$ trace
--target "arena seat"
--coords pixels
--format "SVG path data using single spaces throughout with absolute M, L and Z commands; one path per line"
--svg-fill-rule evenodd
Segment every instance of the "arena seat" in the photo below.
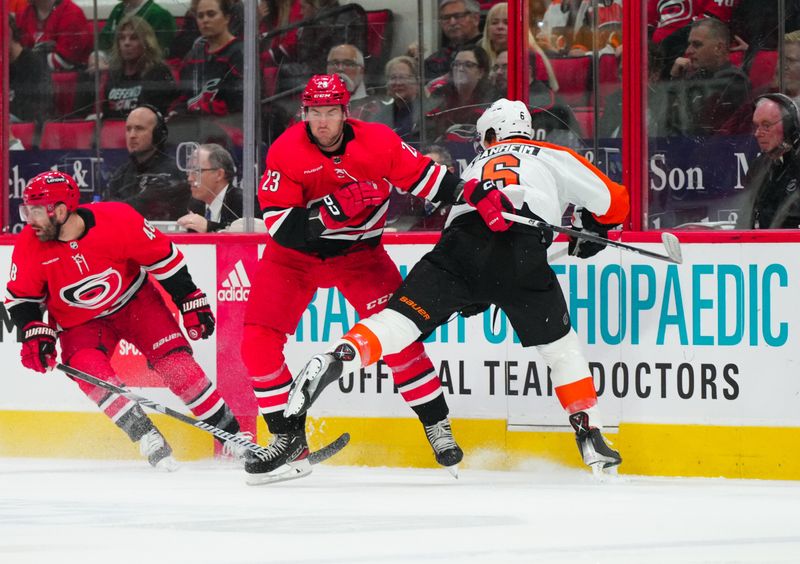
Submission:
M 275 94 L 277 88 L 278 78 L 278 67 L 272 66 L 264 66 L 262 69 L 262 89 L 264 97 L 269 97 Z
M 391 52 L 393 41 L 393 12 L 388 9 L 366 11 L 367 23 L 367 53 L 365 53 L 368 81 L 374 85 L 383 83 L 383 67 L 388 60 Z
M 589 105 L 590 93 L 591 56 L 579 56 L 577 57 L 551 57 L 550 61 L 559 84 L 559 89 L 558 93 L 565 103 L 573 107 L 581 107 Z
M 32 122 L 26 122 L 22 123 L 14 123 L 10 124 L 11 130 L 14 137 L 20 140 L 25 148 L 28 149 L 32 148 L 34 144 L 34 137 L 36 129 L 36 124 Z
M 78 121 L 46 122 L 44 126 L 40 148 L 43 149 L 91 149 L 93 143 L 95 123 L 93 120 L 80 120 Z
M 616 55 L 610 54 L 604 54 L 599 57 L 598 66 L 598 77 L 599 99 L 604 100 L 609 94 L 622 86 L 621 79 L 619 72 L 619 60 Z
M 751 89 L 755 91 L 761 88 L 769 86 L 773 81 L 778 62 L 778 50 L 760 50 L 755 52 L 751 60 L 748 73 L 751 83 Z
M 66 117 L 73 113 L 75 109 L 75 101 L 79 77 L 79 73 L 74 71 L 51 72 L 54 101 L 54 110 L 57 117 Z
M 578 107 L 572 108 L 573 112 L 581 130 L 581 135 L 585 138 L 592 138 L 594 133 L 594 109 L 590 106 L 586 106 L 584 107 Z
M 125 136 L 125 120 L 109 120 L 102 121 L 100 133 L 100 149 L 116 149 L 127 148 Z

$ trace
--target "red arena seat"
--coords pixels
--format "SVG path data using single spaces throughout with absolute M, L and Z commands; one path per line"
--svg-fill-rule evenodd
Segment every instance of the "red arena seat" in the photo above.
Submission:
M 57 117 L 62 117 L 68 116 L 74 112 L 75 108 L 75 101 L 79 77 L 78 72 L 72 71 L 54 72 L 51 74 L 54 100 L 54 109 Z
M 100 132 L 100 147 L 103 149 L 117 149 L 126 148 L 125 129 L 126 120 L 103 120 Z
M 44 126 L 40 148 L 43 149 L 91 149 L 93 142 L 95 125 L 94 121 L 79 120 L 81 121 L 46 122 Z
M 769 86 L 774 79 L 778 61 L 778 50 L 759 50 L 754 55 L 750 63 L 748 75 L 751 82 L 751 87 L 753 91 L 759 90 L 760 88 Z
M 552 57 L 550 61 L 559 84 L 559 94 L 565 102 L 571 106 L 585 106 L 589 105 L 590 91 L 589 81 L 592 59 L 588 56 L 579 56 L 577 57 Z
M 573 112 L 581 130 L 581 135 L 585 138 L 592 138 L 594 131 L 594 112 L 591 106 L 573 108 Z
M 29 149 L 33 147 L 33 141 L 35 133 L 35 123 L 31 122 L 26 122 L 24 123 L 14 123 L 10 124 L 11 130 L 14 137 L 20 140 L 25 148 Z

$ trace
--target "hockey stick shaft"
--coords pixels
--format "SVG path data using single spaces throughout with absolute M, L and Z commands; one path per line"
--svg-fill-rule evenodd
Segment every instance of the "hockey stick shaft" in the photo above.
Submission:
M 617 248 L 625 250 L 645 256 L 678 264 L 682 262 L 682 257 L 669 254 L 665 255 L 609 239 L 593 234 L 569 228 L 554 225 L 538 220 L 506 212 L 501 213 L 506 220 L 542 229 L 547 229 L 556 232 Z
M 184 423 L 209 433 L 224 441 L 229 441 L 247 448 L 251 451 L 258 454 L 266 454 L 266 449 L 248 440 L 244 437 L 235 435 L 214 426 L 187 416 L 179 412 L 136 394 L 127 389 L 115 385 L 97 378 L 87 373 L 58 362 L 56 368 L 73 377 L 124 397 L 136 403 L 163 414 L 167 415 Z

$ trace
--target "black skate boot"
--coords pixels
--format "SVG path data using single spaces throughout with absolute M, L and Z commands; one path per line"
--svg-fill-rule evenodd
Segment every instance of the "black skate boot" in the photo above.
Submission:
M 153 428 L 139 439 L 139 445 L 140 453 L 147 458 L 150 465 L 159 470 L 170 472 L 177 470 L 179 466 L 177 462 L 172 456 L 172 449 L 157 429 Z
M 284 413 L 286 417 L 304 414 L 327 386 L 337 381 L 343 372 L 344 362 L 351 361 L 355 358 L 355 352 L 351 345 L 342 344 L 332 353 L 327 353 L 316 355 L 310 360 L 297 377 L 292 386 Z
M 244 467 L 247 474 L 247 485 L 254 485 L 266 484 L 300 478 L 310 473 L 312 469 L 307 459 L 309 451 L 304 430 L 303 428 L 280 434 L 274 434 L 264 454 L 257 454 L 249 450 L 245 452 L 245 463 Z
M 611 448 L 599 429 L 590 425 L 589 416 L 586 412 L 580 411 L 569 416 L 569 420 L 576 433 L 576 443 L 585 464 L 592 468 L 594 474 L 602 473 L 621 464 L 622 460 L 620 454 Z
M 458 478 L 458 470 L 457 465 L 463 458 L 463 451 L 457 444 L 453 436 L 449 419 L 446 418 L 432 425 L 424 426 L 426 436 L 433 449 L 437 463 L 447 468 L 454 477 Z

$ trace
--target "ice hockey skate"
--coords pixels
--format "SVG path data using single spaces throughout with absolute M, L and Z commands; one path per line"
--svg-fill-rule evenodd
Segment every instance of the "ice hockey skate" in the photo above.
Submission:
M 620 454 L 609 446 L 609 442 L 604 438 L 599 428 L 591 426 L 588 414 L 582 410 L 569 416 L 570 422 L 576 433 L 576 442 L 583 460 L 592 470 L 594 475 L 615 474 L 616 468 L 622 461 Z
M 458 464 L 463 458 L 463 452 L 456 442 L 453 436 L 449 419 L 445 418 L 437 423 L 424 427 L 427 438 L 434 452 L 437 463 L 445 467 L 454 477 L 458 478 Z
M 235 442 L 229 440 L 224 442 L 222 449 L 223 456 L 230 458 L 239 463 L 245 463 L 246 454 L 249 449 L 246 445 Z M 236 437 L 239 437 L 248 441 L 253 442 L 254 438 L 253 433 L 245 431 L 240 431 L 235 434 Z
M 349 354 L 353 349 L 348 345 L 341 345 L 332 353 L 326 353 L 314 356 L 301 371 L 293 384 L 284 413 L 286 417 L 301 415 L 306 412 L 326 387 L 338 380 L 343 371 L 344 361 L 352 360 L 353 356 Z
M 138 441 L 141 455 L 147 458 L 150 465 L 159 470 L 169 472 L 175 471 L 179 468 L 179 464 L 172 456 L 172 449 L 157 429 L 153 428 Z
M 309 452 L 305 433 L 302 429 L 287 433 L 274 435 L 263 453 L 255 453 L 248 450 L 245 454 L 245 467 L 248 485 L 260 485 L 296 479 L 310 474 L 312 470 L 311 464 L 308 458 Z

